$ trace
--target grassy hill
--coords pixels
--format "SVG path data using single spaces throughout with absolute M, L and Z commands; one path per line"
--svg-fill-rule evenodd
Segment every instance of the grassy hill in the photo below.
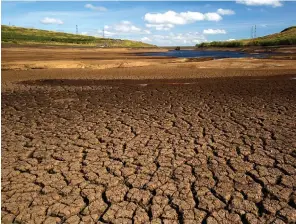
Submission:
M 199 47 L 237 47 L 258 46 L 269 46 L 290 45 L 296 45 L 296 26 L 292 26 L 292 27 L 287 28 L 282 31 L 279 33 L 277 33 L 265 36 L 252 39 L 247 39 L 232 41 L 217 41 L 206 43 L 197 44 L 196 46 Z
M 48 31 L 44 30 L 24 28 L 20 27 L 1 25 L 1 32 L 2 38 L 1 43 L 28 44 L 32 44 L 55 45 L 67 45 L 90 46 L 95 46 L 118 47 L 156 47 L 152 45 L 136 41 L 116 39 L 104 38 L 99 38 L 91 36 L 80 35 L 76 35 L 68 33 Z

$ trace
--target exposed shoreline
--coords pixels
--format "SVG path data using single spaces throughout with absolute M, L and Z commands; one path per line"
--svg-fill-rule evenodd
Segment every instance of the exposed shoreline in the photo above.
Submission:
M 153 48 L 147 49 L 141 48 L 137 49 L 123 48 L 82 48 L 60 47 L 47 48 L 45 47 L 29 47 L 23 46 L 21 47 L 16 47 L 2 48 L 2 62 L 1 67 L 2 71 L 13 70 L 47 69 L 55 68 L 88 69 L 98 69 L 121 68 L 132 67 L 155 66 L 161 66 L 166 65 L 170 67 L 172 65 L 183 65 L 188 64 L 189 68 L 195 65 L 199 68 L 210 68 L 218 64 L 217 68 L 224 68 L 227 66 L 230 68 L 244 68 L 245 63 L 252 68 L 252 63 L 255 62 L 253 68 L 258 68 L 258 64 L 261 63 L 264 68 L 268 65 L 268 68 L 277 67 L 286 67 L 291 68 L 295 58 L 295 54 L 285 53 L 272 55 L 269 59 L 249 59 L 245 58 L 241 59 L 231 59 L 231 58 L 216 60 L 208 63 L 209 58 L 186 59 L 162 56 L 139 56 L 138 53 L 159 52 L 164 52 L 169 50 L 169 48 Z M 230 49 L 234 51 L 239 49 Z
M 68 48 L 46 48 L 21 47 L 17 48 L 2 48 L 2 90 L 9 89 L 17 82 L 28 80 L 51 79 L 79 79 L 88 78 L 104 80 L 123 79 L 177 79 L 231 77 L 250 76 L 254 77 L 259 76 L 296 75 L 296 65 L 295 60 L 286 59 L 282 57 L 278 59 L 229 58 L 216 60 L 209 58 L 177 58 L 146 56 L 139 56 L 136 54 L 146 52 L 165 51 L 168 49 L 132 49 L 122 48 L 110 49 Z

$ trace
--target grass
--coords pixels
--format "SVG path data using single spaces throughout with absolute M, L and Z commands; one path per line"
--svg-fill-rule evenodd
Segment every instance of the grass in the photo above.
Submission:
M 279 33 L 277 33 L 265 36 L 252 39 L 246 39 L 234 41 L 217 41 L 205 43 L 198 44 L 195 46 L 200 47 L 238 47 L 259 46 L 270 46 L 291 45 L 296 45 L 296 26 L 292 26 L 292 27 L 287 28 L 282 31 Z
M 136 41 L 116 39 L 106 38 L 99 38 L 91 36 L 79 35 L 72 34 L 68 33 L 48 31 L 46 30 L 33 29 L 11 26 L 1 25 L 1 32 L 2 38 L 1 43 L 28 44 L 54 45 L 66 45 L 89 46 L 94 46 L 117 47 L 132 47 L 136 48 L 145 47 L 154 47 L 156 46 Z

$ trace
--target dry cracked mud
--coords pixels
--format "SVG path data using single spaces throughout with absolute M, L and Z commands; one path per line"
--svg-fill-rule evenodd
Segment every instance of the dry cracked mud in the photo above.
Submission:
M 19 83 L 15 89 L 2 92 L 2 223 L 188 223 L 296 223 L 296 97 L 296 80 L 285 76 L 279 77 L 245 78 L 220 78 L 176 80 L 120 80 L 114 81 L 92 80 L 41 80 Z

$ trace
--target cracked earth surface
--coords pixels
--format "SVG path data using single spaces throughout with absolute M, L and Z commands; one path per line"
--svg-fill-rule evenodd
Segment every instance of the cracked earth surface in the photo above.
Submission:
M 188 80 L 119 81 L 71 80 L 29 81 L 18 85 L 16 89 L 2 92 L 2 223 L 168 223 L 296 223 L 296 123 L 296 80 L 281 78 L 270 78 L 258 79 L 241 77 Z

